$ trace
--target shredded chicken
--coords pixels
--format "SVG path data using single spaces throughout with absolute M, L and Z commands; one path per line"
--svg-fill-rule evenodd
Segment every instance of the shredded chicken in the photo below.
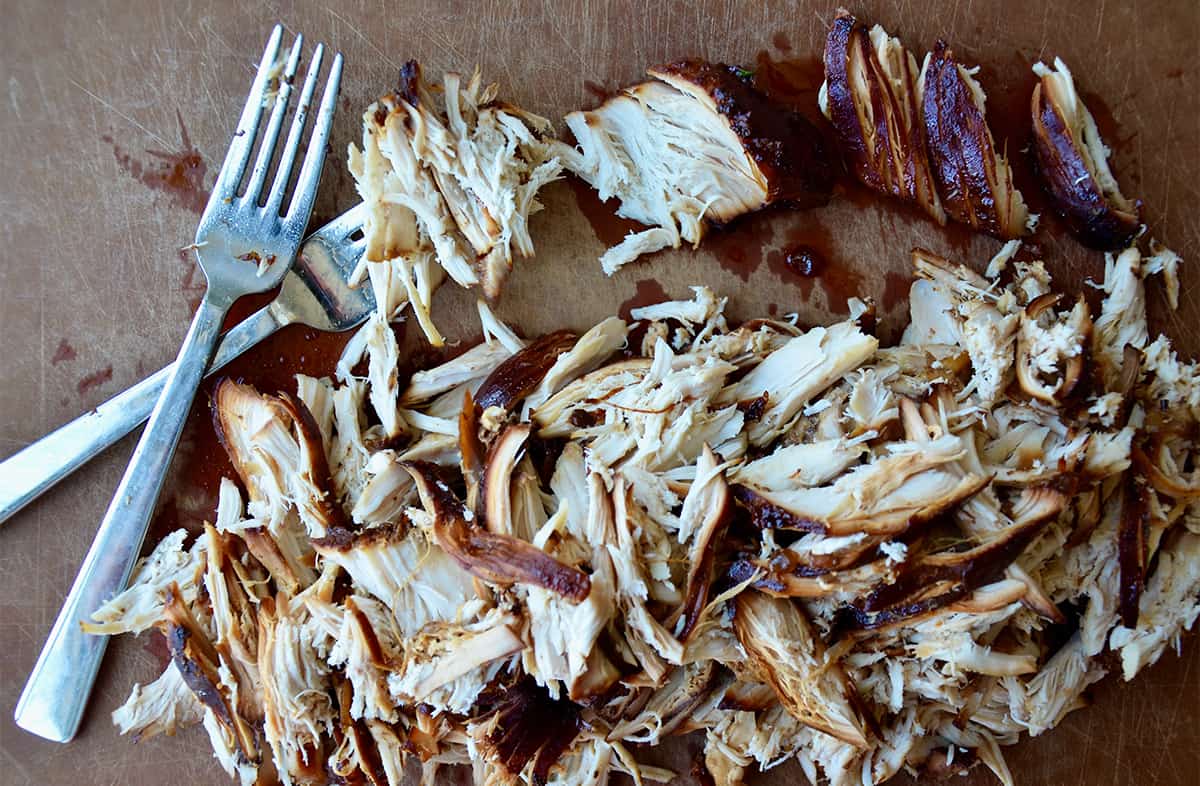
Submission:
M 435 346 L 444 343 L 430 316 L 432 294 L 447 275 L 462 287 L 479 287 L 488 298 L 497 299 L 516 258 L 534 255 L 528 217 L 541 209 L 537 191 L 560 176 L 562 164 L 552 145 L 553 133 L 548 120 L 497 100 L 498 85 L 484 85 L 478 69 L 468 78 L 447 72 L 440 87 L 426 82 L 415 60 L 401 68 L 399 89 L 370 106 L 363 115 L 363 147 L 350 146 L 349 165 L 360 195 L 367 206 L 365 268 L 375 294 L 379 321 L 385 323 L 410 303 L 424 334 Z
M 814 784 L 880 783 L 905 770 L 930 779 L 981 764 L 1011 784 L 1001 747 L 1047 731 L 1086 703 L 1085 691 L 1113 669 L 1128 681 L 1178 643 L 1200 616 L 1200 374 L 1146 318 L 1147 289 L 1160 281 L 1168 302 L 1177 303 L 1179 256 L 1153 242 L 1108 254 L 1098 312 L 1079 294 L 1057 291 L 1044 264 L 1010 242 L 980 270 L 914 249 L 909 324 L 897 346 L 880 346 L 864 302 L 852 299 L 850 320 L 804 328 L 770 318 L 731 325 L 722 296 L 698 285 L 689 298 L 645 305 L 586 329 L 522 338 L 480 299 L 483 342 L 404 379 L 392 322 L 409 303 L 436 344 L 427 300 L 443 274 L 494 297 L 515 257 L 532 254 L 527 220 L 562 161 L 649 226 L 605 255 L 608 270 L 652 249 L 701 240 L 705 220 L 725 221 L 775 201 L 822 194 L 820 172 L 779 168 L 804 159 L 809 129 L 790 116 L 772 127 L 766 100 L 730 69 L 688 61 L 664 67 L 593 112 L 570 116 L 580 150 L 552 142 L 545 121 L 495 101 L 494 89 L 450 74 L 438 89 L 406 65 L 398 92 L 371 108 L 351 164 L 368 211 L 366 263 L 380 310 L 354 335 L 329 377 L 297 376 L 295 391 L 268 394 L 229 379 L 215 387 L 213 419 L 236 476 L 222 479 L 212 524 L 167 535 L 137 566 L 128 586 L 83 623 L 89 633 L 165 635 L 172 662 L 112 714 L 120 732 L 144 739 L 203 724 L 219 764 L 239 784 L 405 783 L 406 765 L 427 784 L 448 782 L 447 768 L 467 766 L 484 786 L 668 782 L 679 774 L 638 761 L 636 746 L 695 731 L 705 739 L 697 770 L 726 786 L 793 759 Z M 861 136 L 850 164 L 869 185 L 1005 237 L 1024 231 L 1023 204 L 983 121 L 982 92 L 941 44 L 921 74 L 899 41 L 839 14 L 825 60 L 845 72 L 831 78 L 824 97 L 841 137 Z M 986 160 L 947 162 L 933 146 L 964 123 Z M 1098 187 L 1116 201 L 1086 109 L 1075 107 Z M 1042 72 L 1044 91 L 1071 90 L 1069 71 Z

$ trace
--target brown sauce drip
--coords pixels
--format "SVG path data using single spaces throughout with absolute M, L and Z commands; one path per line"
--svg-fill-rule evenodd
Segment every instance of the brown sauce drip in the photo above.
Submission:
M 845 314 L 849 312 L 847 298 L 863 295 L 864 278 L 861 273 L 837 261 L 832 251 L 834 245 L 832 235 L 827 228 L 815 221 L 790 232 L 785 246 L 767 255 L 768 268 L 783 281 L 798 286 L 803 302 L 809 302 L 816 284 L 825 292 L 827 309 L 836 314 Z
M 773 238 L 774 230 L 771 220 L 772 210 L 767 210 L 742 217 L 723 227 L 715 227 L 706 235 L 703 247 L 712 253 L 721 267 L 746 282 L 761 265 L 766 257 L 766 250 Z
M 601 201 L 596 191 L 584 181 L 570 175 L 566 179 L 573 191 L 577 205 L 588 221 L 597 239 L 609 248 L 621 242 L 628 234 L 646 229 L 641 223 L 616 215 L 619 203 L 615 198 L 607 201 Z
M 73 346 L 64 338 L 60 340 L 59 344 L 51 360 L 51 365 L 57 365 L 63 362 L 73 361 L 77 356 L 77 353 Z
M 635 293 L 621 304 L 618 310 L 618 315 L 627 322 L 633 319 L 631 313 L 633 309 L 668 300 L 669 298 L 661 283 L 654 279 L 641 279 L 636 284 Z
M 140 160 L 120 147 L 111 135 L 104 135 L 101 139 L 112 146 L 117 163 L 127 174 L 147 187 L 166 194 L 173 204 L 197 214 L 202 214 L 208 200 L 208 190 L 204 185 L 207 166 L 199 152 L 193 145 L 181 115 L 177 109 L 177 116 L 180 132 L 180 150 L 173 152 L 154 150 L 146 150 L 147 159 Z
M 83 377 L 78 382 L 76 388 L 78 394 L 82 396 L 88 393 L 92 390 L 101 386 L 112 379 L 113 373 L 113 367 L 110 365 Z
M 817 250 L 807 245 L 797 245 L 785 250 L 784 264 L 793 274 L 804 277 L 812 277 L 820 275 L 824 267 L 824 259 Z

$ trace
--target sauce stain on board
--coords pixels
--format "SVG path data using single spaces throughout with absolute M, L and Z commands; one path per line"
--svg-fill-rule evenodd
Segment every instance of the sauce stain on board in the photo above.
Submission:
M 773 240 L 774 232 L 772 216 L 779 211 L 768 209 L 736 219 L 728 225 L 710 228 L 700 247 L 713 254 L 721 268 L 737 276 L 742 282 L 748 282 L 751 276 L 761 265 L 766 258 L 766 250 Z
M 894 271 L 890 271 L 885 275 L 884 288 L 881 304 L 885 314 L 892 312 L 899 306 L 907 303 L 912 281 L 910 276 Z
M 570 175 L 566 179 L 573 191 L 577 205 L 588 221 L 597 239 L 608 248 L 621 242 L 628 234 L 644 230 L 646 226 L 636 221 L 616 215 L 619 203 L 615 198 L 607 201 L 601 201 L 596 191 L 584 181 Z
M 180 131 L 181 150 L 174 152 L 146 150 L 147 159 L 139 159 L 123 149 L 111 135 L 104 135 L 101 139 L 112 146 L 114 155 L 121 168 L 131 177 L 151 189 L 166 194 L 172 203 L 198 215 L 202 214 L 208 200 L 209 193 L 204 184 L 208 167 L 199 152 L 193 145 L 179 109 L 176 113 Z
M 828 308 L 834 314 L 845 314 L 849 312 L 847 298 L 862 295 L 864 279 L 862 274 L 837 260 L 833 252 L 834 244 L 831 232 L 822 224 L 811 222 L 788 233 L 784 247 L 767 254 L 768 267 L 778 278 L 799 288 L 801 300 L 809 303 L 815 286 L 819 285 L 825 294 Z
M 642 279 L 637 281 L 634 294 L 623 302 L 618 309 L 619 317 L 627 322 L 634 320 L 630 312 L 634 309 L 668 300 L 669 297 L 660 282 L 655 279 Z
M 56 365 L 76 359 L 77 353 L 74 347 L 64 338 L 60 340 L 59 344 L 51 360 L 51 365 Z
M 95 372 L 82 377 L 78 382 L 76 388 L 79 395 L 83 395 L 111 380 L 113 375 L 113 367 L 109 365 Z

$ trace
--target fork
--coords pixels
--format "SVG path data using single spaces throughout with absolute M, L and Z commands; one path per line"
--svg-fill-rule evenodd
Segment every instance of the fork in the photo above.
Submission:
M 286 325 L 302 324 L 324 332 L 342 332 L 360 325 L 375 308 L 373 292 L 368 286 L 351 287 L 349 281 L 365 247 L 365 239 L 354 237 L 362 227 L 365 209 L 360 203 L 307 237 L 276 298 L 223 335 L 206 373 L 211 374 Z M 4 488 L 0 488 L 0 523 L 108 447 L 147 420 L 172 371 L 170 365 L 0 462 L 0 477 L 5 478 Z
M 86 635 L 78 624 L 126 585 L 145 536 L 153 510 L 197 388 L 210 359 L 226 312 L 239 296 L 270 289 L 280 283 L 294 259 L 311 212 L 324 161 L 340 82 L 342 55 L 334 57 L 306 153 L 285 211 L 281 214 L 324 54 L 323 45 L 315 47 L 292 123 L 269 192 L 263 193 L 291 96 L 303 40 L 298 34 L 280 73 L 278 62 L 283 26 L 277 25 L 271 34 L 226 157 L 201 220 L 193 247 L 208 284 L 172 371 L 18 703 L 14 717 L 19 726 L 50 741 L 67 742 L 75 735 L 107 644 L 107 637 Z M 239 193 L 264 113 L 271 101 L 270 86 L 277 89 L 256 159 L 243 193 Z

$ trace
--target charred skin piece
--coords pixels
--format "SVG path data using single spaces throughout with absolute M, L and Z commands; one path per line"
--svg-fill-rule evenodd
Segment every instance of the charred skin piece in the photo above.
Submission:
M 534 783 L 545 783 L 551 768 L 568 749 L 583 728 L 579 706 L 566 699 L 554 699 L 528 675 L 511 685 L 501 687 L 489 694 L 481 696 L 475 708 L 478 717 L 487 719 L 490 727 L 483 740 L 483 748 L 488 756 L 499 763 L 513 776 L 520 774 L 533 761 L 532 775 Z
M 519 583 L 533 584 L 554 592 L 573 602 L 579 602 L 586 598 L 590 590 L 590 579 L 581 571 L 564 565 L 529 543 L 514 537 L 494 534 L 467 521 L 463 505 L 436 475 L 435 468 L 422 462 L 413 462 L 402 465 L 412 475 L 423 504 L 435 520 L 434 539 L 464 570 L 485 581 L 503 586 Z
M 707 95 L 741 142 L 749 159 L 753 162 L 766 186 L 766 196 L 763 206 L 783 202 L 802 208 L 820 206 L 827 202 L 832 190 L 832 173 L 819 131 L 805 118 L 774 103 L 756 88 L 739 67 L 692 58 L 676 61 L 650 69 L 648 73 L 682 91 L 696 96 Z M 713 215 L 715 221 L 729 221 L 737 216 Z
M 870 31 L 843 9 L 838 14 L 826 38 L 824 61 L 826 78 L 822 93 L 822 109 L 835 128 L 839 142 L 856 177 L 867 186 L 886 195 L 917 203 L 940 225 L 946 222 L 927 156 L 918 97 L 918 67 L 915 59 L 896 38 L 890 38 L 878 25 Z
M 240 716 L 236 706 L 221 688 L 221 679 L 218 671 L 220 658 L 213 644 L 182 600 L 178 587 L 174 583 L 167 593 L 167 602 L 164 608 L 164 619 L 160 626 L 166 638 L 171 657 L 186 683 L 203 705 L 207 706 L 234 738 L 242 755 L 250 762 L 259 759 L 255 732 L 248 722 Z
M 1119 610 L 1123 626 L 1131 629 L 1136 628 L 1139 614 L 1139 603 L 1145 587 L 1147 552 L 1147 532 L 1149 525 L 1149 486 L 1132 477 L 1125 490 L 1118 532 L 1118 555 L 1120 582 Z
M 1031 101 L 1035 159 L 1042 184 L 1052 198 L 1054 206 L 1080 241 L 1091 248 L 1114 251 L 1125 248 L 1136 235 L 1140 223 L 1139 204 L 1124 197 L 1108 165 L 1108 149 L 1101 138 L 1093 117 L 1076 90 L 1071 72 L 1056 58 L 1054 70 L 1039 62 L 1033 69 L 1041 78 L 1034 89 Z
M 998 152 L 984 113 L 985 98 L 981 88 L 968 71 L 955 60 L 953 51 L 940 39 L 926 59 L 921 75 L 922 107 L 926 146 L 943 207 L 950 218 L 1002 239 L 1012 239 L 1027 234 L 1030 215 L 1022 196 L 1013 183 L 1011 168 L 1002 153 Z
M 568 331 L 558 331 L 541 337 L 500 364 L 485 380 L 476 392 L 475 403 L 477 410 L 481 412 L 493 407 L 499 407 L 510 413 L 518 402 L 535 389 L 560 355 L 573 347 L 578 336 Z

